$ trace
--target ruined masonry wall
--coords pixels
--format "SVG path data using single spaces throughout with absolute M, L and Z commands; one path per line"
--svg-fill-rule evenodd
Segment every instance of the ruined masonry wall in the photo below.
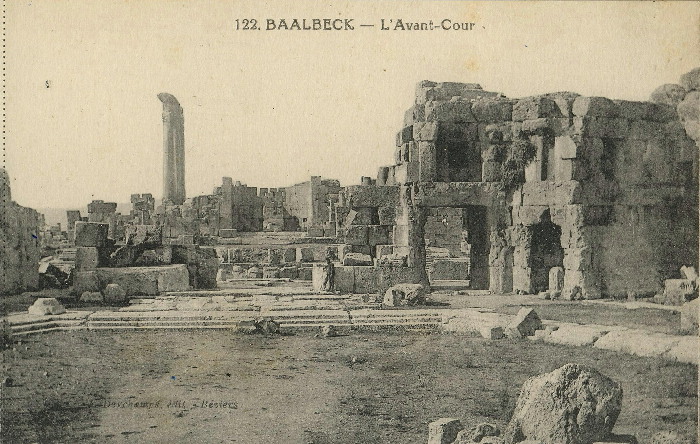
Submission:
M 663 288 L 663 280 L 676 276 L 681 265 L 697 265 L 698 247 L 698 119 L 697 104 L 700 68 L 681 78 L 683 94 L 656 94 L 656 103 L 615 100 L 599 97 L 584 97 L 569 91 L 513 100 L 481 88 L 478 84 L 419 82 L 414 104 L 405 114 L 404 126 L 396 138 L 395 165 L 379 168 L 377 184 L 430 186 L 430 198 L 418 203 L 425 207 L 479 205 L 478 196 L 465 196 L 454 186 L 439 190 L 432 183 L 500 183 L 504 178 L 504 164 L 517 154 L 516 146 L 530 145 L 535 150 L 535 158 L 521 172 L 526 183 L 515 189 L 509 202 L 489 202 L 491 250 L 489 255 L 490 283 L 492 291 L 534 291 L 534 264 L 543 257 L 533 257 L 533 237 L 543 222 L 553 222 L 561 231 L 558 248 L 563 248 L 564 288 L 567 293 L 577 288 L 583 297 L 618 296 L 630 293 L 653 293 Z M 428 224 L 426 235 L 430 239 L 432 227 Z M 511 215 L 504 221 L 503 213 Z
M 40 258 L 39 231 L 40 216 L 38 212 L 32 209 L 21 206 L 11 200 L 9 176 L 4 169 L 0 167 L 0 294 L 10 294 L 38 288 L 38 262 Z

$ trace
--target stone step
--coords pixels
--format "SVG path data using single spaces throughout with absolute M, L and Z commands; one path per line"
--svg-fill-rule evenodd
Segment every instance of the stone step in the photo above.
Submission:
M 39 321 L 31 323 L 26 323 L 19 325 L 12 325 L 11 328 L 12 333 L 15 334 L 26 332 L 36 331 L 44 329 L 58 329 L 64 327 L 79 326 L 84 323 L 81 321 L 68 320 L 64 321 L 58 320 L 51 321 Z

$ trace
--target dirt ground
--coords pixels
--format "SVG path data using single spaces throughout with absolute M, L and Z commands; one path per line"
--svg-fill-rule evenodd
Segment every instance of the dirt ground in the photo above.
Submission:
M 635 434 L 643 444 L 654 432 L 671 429 L 694 434 L 697 427 L 697 367 L 630 356 L 589 348 L 574 348 L 511 340 L 494 341 L 451 335 L 390 332 L 357 332 L 336 338 L 320 338 L 309 332 L 286 336 L 245 335 L 228 331 L 155 331 L 139 332 L 59 332 L 25 338 L 12 349 L 2 351 L 4 371 L 12 380 L 10 387 L 2 387 L 2 442 L 121 442 L 128 443 L 219 442 L 334 443 L 426 443 L 428 423 L 440 417 L 457 417 L 469 426 L 487 420 L 503 428 L 511 414 L 520 387 L 526 378 L 572 362 L 590 365 L 624 384 L 624 405 L 614 431 Z

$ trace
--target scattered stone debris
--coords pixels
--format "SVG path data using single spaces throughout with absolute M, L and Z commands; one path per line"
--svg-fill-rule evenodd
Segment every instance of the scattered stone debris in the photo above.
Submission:
M 29 314 L 42 316 L 47 315 L 54 315 L 61 314 L 66 312 L 65 308 L 61 305 L 57 299 L 53 298 L 38 298 L 33 305 L 28 308 L 28 312 Z
M 452 418 L 442 418 L 430 423 L 428 428 L 429 430 L 428 444 L 452 444 L 455 440 L 460 431 L 464 428 L 462 425 L 460 420 Z
M 68 288 L 71 284 L 70 274 L 66 272 L 51 262 L 51 259 L 41 260 L 39 267 L 39 287 L 43 289 L 61 289 Z
M 267 335 L 280 333 L 280 324 L 272 319 L 268 318 L 261 318 L 263 319 L 256 320 L 254 324 L 255 326 L 255 332 L 262 333 Z
M 422 284 L 400 284 L 390 287 L 385 293 L 383 301 L 383 305 L 389 307 L 419 305 L 425 304 L 426 300 L 425 290 Z
M 104 298 L 104 302 L 109 303 L 122 303 L 128 300 L 127 292 L 118 284 L 111 283 L 107 285 L 103 291 Z
M 321 327 L 321 336 L 324 337 L 335 337 L 338 335 L 336 327 L 333 325 L 325 325 Z
M 81 294 L 80 298 L 80 302 L 89 303 L 101 303 L 105 301 L 101 292 L 96 292 L 86 291 Z
M 497 326 L 486 326 L 488 327 L 481 328 L 480 331 L 481 336 L 486 339 L 495 340 L 502 339 L 504 336 L 504 331 L 503 327 Z
M 534 335 L 536 330 L 544 329 L 544 327 L 541 320 L 533 308 L 521 308 L 513 320 L 508 325 L 505 329 L 506 336 L 517 339 Z
M 611 433 L 621 409 L 622 403 L 622 388 L 620 384 L 605 376 L 593 368 L 574 364 L 567 364 L 557 370 L 528 379 L 523 386 L 512 417 L 504 433 L 505 444 L 515 444 L 527 439 L 539 440 L 546 444 L 571 443 L 592 443 L 596 441 L 604 441 Z

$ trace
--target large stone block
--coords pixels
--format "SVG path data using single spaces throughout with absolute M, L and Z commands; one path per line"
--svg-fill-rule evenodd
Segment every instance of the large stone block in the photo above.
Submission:
M 371 256 L 367 254 L 357 253 L 349 253 L 344 256 L 343 261 L 343 265 L 348 266 L 369 266 L 373 265 L 373 261 Z
M 663 84 L 651 93 L 650 100 L 655 103 L 676 106 L 681 102 L 687 93 L 686 89 L 680 85 L 674 84 Z
M 450 259 L 435 259 L 432 264 L 430 275 L 431 280 L 469 280 L 469 264 L 468 260 Z
M 76 247 L 75 266 L 75 271 L 81 271 L 92 270 L 97 268 L 101 265 L 99 248 L 95 247 Z
M 413 140 L 413 127 L 414 126 L 410 125 L 405 127 L 397 133 L 396 140 L 396 145 L 399 147 L 403 146 L 406 143 Z
M 351 225 L 346 228 L 345 235 L 345 243 L 351 245 L 368 245 L 368 229 L 366 225 Z
M 587 137 L 609 138 L 616 139 L 623 139 L 628 137 L 630 130 L 629 120 L 624 118 L 592 117 L 574 117 L 573 122 L 573 129 L 575 133 Z
M 59 303 L 57 299 L 53 298 L 38 298 L 28 309 L 28 313 L 31 315 L 45 316 L 46 315 L 56 315 L 61 314 L 66 312 L 65 308 Z
M 517 100 L 513 105 L 512 116 L 512 120 L 520 122 L 527 120 L 549 117 L 563 117 L 563 116 L 558 106 L 553 100 L 540 96 L 538 97 L 530 97 Z
M 440 121 L 459 122 L 463 123 L 470 122 L 477 122 L 471 110 L 471 102 L 464 100 L 452 100 L 447 102 L 441 101 L 433 101 L 426 103 L 426 121 Z
M 458 419 L 450 418 L 441 418 L 441 419 L 434 421 L 429 424 L 429 431 L 428 444 L 451 444 L 456 440 L 457 436 L 464 428 Z
M 368 246 L 373 247 L 380 245 L 391 244 L 391 237 L 392 227 L 389 225 L 369 225 L 368 228 Z
M 351 266 L 335 266 L 335 284 L 334 286 L 336 290 L 343 294 L 354 293 L 355 291 L 355 267 Z
M 422 105 L 415 105 L 410 108 L 404 113 L 404 125 L 407 126 L 411 125 L 417 122 L 421 122 L 425 120 L 425 107 Z
M 108 241 L 107 241 L 109 229 L 109 224 L 105 223 L 87 222 L 75 222 L 75 245 L 78 247 L 104 247 L 108 245 Z
M 354 293 L 367 293 L 371 294 L 378 293 L 379 281 L 379 276 L 380 274 L 378 268 L 372 267 L 356 266 L 358 267 L 354 267 Z
M 413 126 L 413 139 L 416 141 L 436 141 L 438 137 L 439 131 L 439 122 L 435 121 L 426 122 Z
M 550 293 L 555 292 L 560 292 L 563 290 L 564 282 L 564 269 L 561 267 L 552 267 L 549 271 L 549 283 L 548 290 Z
M 603 375 L 595 369 L 575 364 L 568 364 L 552 372 L 530 378 L 523 385 L 512 417 L 504 433 L 505 441 L 510 444 L 518 443 L 524 440 L 538 440 L 545 443 L 590 443 L 604 440 L 610 435 L 622 407 L 622 388 L 620 384 Z
M 617 105 L 612 100 L 602 97 L 589 97 L 579 96 L 573 101 L 572 111 L 575 116 L 602 117 L 617 117 L 619 113 Z
M 81 295 L 86 292 L 100 292 L 102 288 L 97 272 L 98 271 L 77 271 L 73 273 L 73 292 L 78 295 Z
M 513 102 L 509 100 L 499 99 L 485 99 L 475 101 L 472 105 L 472 112 L 475 118 L 478 122 L 489 123 L 509 121 L 512 119 L 513 106 Z
M 117 284 L 112 283 L 107 285 L 103 291 L 103 301 L 107 303 L 122 303 L 127 301 L 128 297 L 126 291 L 122 287 Z
M 314 256 L 313 249 L 306 247 L 298 247 L 300 248 L 296 248 L 296 262 L 313 262 L 314 260 Z
M 383 302 L 383 306 L 405 306 L 420 305 L 426 303 L 426 292 L 424 286 L 421 284 L 396 284 L 385 291 Z
M 515 318 L 510 322 L 506 328 L 506 336 L 513 338 L 521 338 L 534 335 L 536 330 L 539 330 L 544 328 L 540 318 L 533 309 L 521 308 Z
M 418 180 L 421 182 L 433 182 L 437 177 L 437 150 L 434 142 L 418 142 L 419 160 L 419 165 Z

